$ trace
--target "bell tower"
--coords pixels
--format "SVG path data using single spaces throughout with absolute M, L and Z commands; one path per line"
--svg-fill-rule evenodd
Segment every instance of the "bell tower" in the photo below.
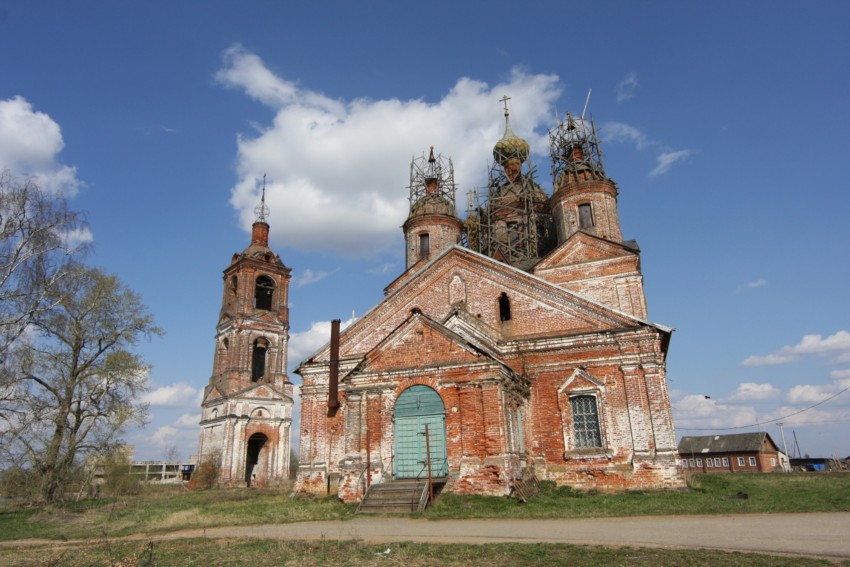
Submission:
M 269 225 L 266 221 L 269 211 L 265 203 L 265 180 L 261 200 L 255 212 L 250 245 L 240 253 L 234 254 L 230 264 L 224 271 L 222 304 L 217 325 L 212 375 L 204 393 L 199 446 L 199 464 L 216 468 L 219 486 L 241 486 L 264 485 L 285 480 L 289 477 L 290 434 L 293 400 L 293 387 L 286 374 L 289 321 L 288 316 L 288 288 L 291 271 L 268 246 Z
M 409 215 L 402 228 L 405 236 L 406 252 L 406 270 L 419 262 L 434 257 L 446 248 L 460 243 L 461 239 L 462 224 L 456 213 L 455 199 L 456 187 L 454 182 L 453 165 L 450 159 L 446 159 L 440 156 L 435 157 L 432 145 L 427 161 L 423 157 L 413 159 L 411 163 L 410 189 L 410 210 Z

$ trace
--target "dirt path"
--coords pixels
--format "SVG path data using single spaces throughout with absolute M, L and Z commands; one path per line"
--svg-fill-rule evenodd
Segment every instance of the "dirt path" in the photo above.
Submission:
M 577 519 L 422 520 L 392 517 L 360 517 L 347 521 L 311 522 L 288 524 L 230 527 L 178 531 L 159 535 L 139 535 L 126 539 L 143 540 L 164 540 L 203 537 L 215 539 L 229 537 L 292 540 L 357 540 L 373 543 L 390 543 L 400 541 L 479 544 L 497 542 L 538 543 L 567 543 L 585 545 L 615 545 L 672 548 L 699 548 L 850 559 L 850 513 L 811 513 L 807 514 L 768 514 L 701 516 L 677 516 Z M 37 545 L 43 542 L 5 542 L 4 548 L 10 545 Z M 82 542 L 67 542 L 72 545 Z
M 348 521 L 252 526 L 181 531 L 165 535 L 163 539 L 194 537 L 241 537 L 298 540 L 326 539 L 389 543 L 396 541 L 479 543 L 502 542 L 534 543 L 538 542 L 592 545 L 619 545 L 674 548 L 705 548 L 839 558 L 850 558 L 850 513 L 814 513 L 810 514 L 770 514 L 703 516 L 682 516 L 576 519 L 528 520 L 417 520 L 405 518 L 377 518 L 361 517 Z

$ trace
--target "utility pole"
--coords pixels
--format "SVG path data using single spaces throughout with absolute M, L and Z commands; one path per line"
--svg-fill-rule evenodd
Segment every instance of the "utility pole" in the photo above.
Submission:
M 777 425 L 779 426 L 783 443 L 783 450 L 786 458 L 790 459 L 790 456 L 788 454 L 786 441 L 785 439 L 783 425 L 785 424 L 782 422 L 778 422 Z

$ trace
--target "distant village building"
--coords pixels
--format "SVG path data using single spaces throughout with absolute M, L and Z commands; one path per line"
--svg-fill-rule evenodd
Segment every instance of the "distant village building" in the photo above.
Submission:
M 754 432 L 737 434 L 683 437 L 679 442 L 678 449 L 684 470 L 692 472 L 714 473 L 725 472 L 759 472 L 790 471 L 788 456 L 781 452 L 767 432 Z
M 269 229 L 264 187 L 262 200 L 256 210 L 257 219 L 252 228 L 251 244 L 242 252 L 234 254 L 229 267 L 225 268 L 222 303 L 217 326 L 212 376 L 204 392 L 199 445 L 199 467 L 213 465 L 218 472 L 218 484 L 222 486 L 257 486 L 281 482 L 289 477 L 290 439 L 293 399 L 293 387 L 286 374 L 289 332 L 288 289 L 291 271 L 268 246 Z
M 637 243 L 622 239 L 617 206 L 618 188 L 604 171 L 593 121 L 568 117 L 549 135 L 554 193 L 549 197 L 535 181 L 527 142 L 512 132 L 506 107 L 504 137 L 495 145 L 488 187 L 472 196 L 465 223 L 456 214 L 453 162 L 434 153 L 412 161 L 409 215 L 403 226 L 407 269 L 385 289 L 384 299 L 296 368 L 303 378 L 298 490 L 322 494 L 335 491 L 344 501 L 360 501 L 368 485 L 431 476 L 446 482 L 443 490 L 468 494 L 508 495 L 521 479 L 530 475 L 579 488 L 615 491 L 683 486 L 666 380 L 666 359 L 672 328 L 648 321 Z M 213 401 L 225 395 L 210 392 L 205 403 L 205 428 L 212 424 Z M 232 420 L 245 419 L 245 409 L 229 413 Z M 249 430 L 243 428 L 235 438 L 244 441 Z

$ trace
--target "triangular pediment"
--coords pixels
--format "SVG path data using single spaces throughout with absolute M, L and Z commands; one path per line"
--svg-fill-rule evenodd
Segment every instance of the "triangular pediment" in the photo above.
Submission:
M 583 297 L 534 275 L 462 247 L 456 246 L 447 249 L 416 271 L 395 282 L 393 291 L 361 318 L 342 331 L 340 338 L 340 359 L 347 360 L 360 359 L 379 345 L 418 309 L 431 320 L 446 322 L 452 313 L 462 310 L 479 322 L 475 325 L 465 325 L 470 328 L 478 327 L 480 332 L 492 338 L 481 343 L 504 343 L 512 340 L 563 337 L 619 330 L 650 324 L 634 317 Z M 305 362 L 323 363 L 329 361 L 329 346 L 327 344 Z M 504 320 L 500 308 L 500 298 L 504 293 L 510 304 L 510 320 Z
M 570 236 L 566 241 L 550 253 L 534 267 L 534 272 L 538 273 L 549 269 L 590 262 L 611 259 L 626 256 L 636 256 L 637 252 L 632 248 L 622 243 L 614 242 L 579 231 Z
M 488 352 L 438 322 L 433 320 L 419 312 L 414 312 L 399 326 L 391 332 L 371 350 L 366 355 L 363 360 L 349 376 L 367 373 L 403 370 L 408 369 L 421 369 L 438 366 L 442 368 L 486 362 L 499 362 Z
M 205 390 L 205 393 L 203 398 L 202 405 L 206 405 L 215 401 L 226 397 L 224 393 L 219 389 L 217 385 L 213 383 L 207 386 Z
M 249 399 L 255 399 L 276 401 L 285 400 L 292 401 L 292 398 L 271 385 L 264 383 L 254 383 L 245 388 L 228 393 L 221 389 L 218 384 L 213 384 L 207 387 L 207 391 L 204 397 L 203 405 L 207 405 L 221 399 L 232 399 L 236 398 Z
M 578 367 L 571 375 L 558 389 L 558 393 L 566 393 L 599 391 L 604 388 L 604 383 L 592 376 L 583 369 Z

